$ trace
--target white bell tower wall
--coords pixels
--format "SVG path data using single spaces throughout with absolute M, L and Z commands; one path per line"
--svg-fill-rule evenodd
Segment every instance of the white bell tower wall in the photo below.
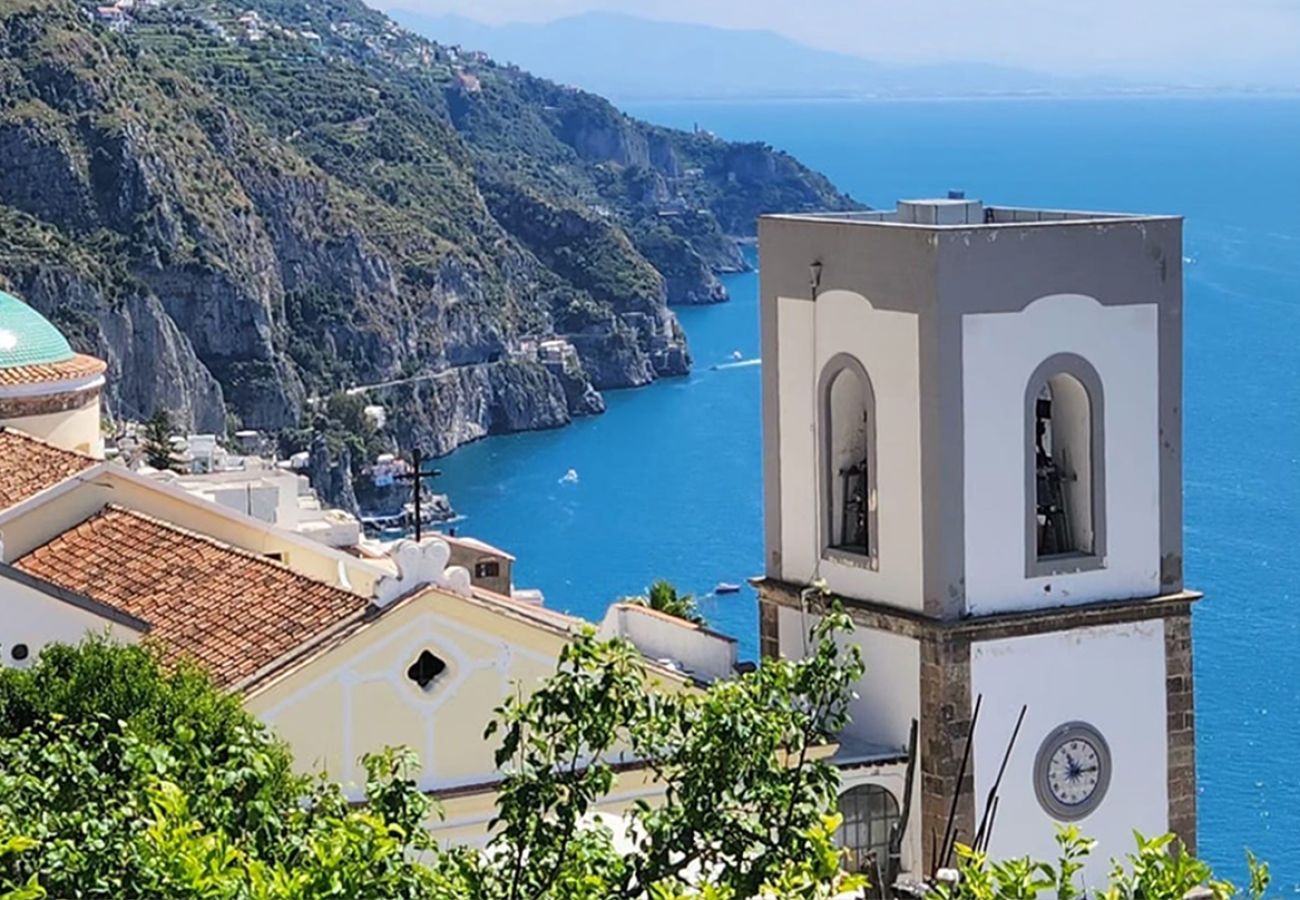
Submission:
M 1107 740 L 1112 772 L 1104 798 L 1093 812 L 1078 823 L 1082 831 L 1099 842 L 1085 870 L 1089 884 L 1103 883 L 1112 860 L 1134 850 L 1132 829 L 1152 837 L 1169 828 L 1166 729 L 1166 660 L 1164 623 L 1160 619 L 975 643 L 971 648 L 971 695 L 984 697 L 973 750 L 974 792 L 977 818 L 983 816 L 986 796 L 995 781 L 1022 703 L 1027 707 L 1025 719 L 999 788 L 997 814 L 989 849 L 994 859 L 1027 854 L 1039 859 L 1056 860 L 1055 822 L 1038 801 L 1034 788 L 1034 766 L 1043 737 L 1063 723 L 1082 720 L 1096 727 Z
M 922 563 L 918 315 L 874 308 L 868 298 L 848 290 L 831 290 L 819 295 L 816 303 L 784 297 L 777 305 L 779 353 L 783 364 L 779 387 L 781 499 L 781 548 L 787 578 L 808 583 L 823 577 L 832 591 L 854 596 L 868 596 L 903 608 L 922 609 Z M 876 527 L 874 553 L 865 559 L 829 548 L 827 497 L 835 488 L 825 482 L 836 475 L 820 459 L 823 453 L 819 432 L 826 368 L 847 356 L 862 367 L 870 381 L 874 410 L 874 479 L 871 518 Z
M 971 314 L 962 317 L 964 430 L 965 592 L 967 611 L 977 615 L 1058 605 L 1156 596 L 1160 590 L 1160 525 L 1158 311 L 1154 302 L 1106 307 L 1087 295 L 1061 294 L 1038 299 L 1019 312 Z M 1095 505 L 1105 542 L 1094 556 L 1064 557 L 1044 567 L 1046 574 L 1033 573 L 1036 552 L 1026 541 L 1026 517 L 1030 511 L 1026 426 L 1025 393 L 1039 365 L 1059 354 L 1072 354 L 1090 363 L 1100 381 L 1102 420 L 1099 424 L 1102 480 L 1087 487 L 1104 493 Z

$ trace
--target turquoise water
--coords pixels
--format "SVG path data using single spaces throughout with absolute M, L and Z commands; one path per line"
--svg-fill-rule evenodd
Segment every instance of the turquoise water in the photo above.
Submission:
M 1186 215 L 1186 582 L 1207 592 L 1195 615 L 1201 851 L 1225 873 L 1240 880 L 1244 846 L 1273 862 L 1278 894 L 1300 892 L 1300 627 L 1295 608 L 1300 572 L 1300 108 L 1298 100 L 1136 100 L 654 105 L 630 110 L 660 123 L 688 127 L 696 122 L 726 138 L 762 140 L 790 151 L 872 206 L 888 206 L 899 196 L 933 195 L 954 187 L 996 203 L 1177 213 Z M 551 606 L 598 618 L 609 600 L 665 576 L 697 594 L 760 571 L 762 560 L 758 367 L 711 368 L 738 350 L 749 360 L 758 352 L 755 275 L 731 277 L 732 304 L 680 311 L 697 363 L 694 375 L 638 391 L 608 394 L 609 413 L 561 431 L 490 439 L 444 459 L 444 488 L 468 518 L 461 528 L 515 551 L 519 583 L 542 587 Z M 756 603 L 747 585 L 742 595 L 705 599 L 705 612 L 719 627 L 739 636 L 746 656 L 756 653 Z M 558 482 L 570 467 L 579 473 L 576 485 Z

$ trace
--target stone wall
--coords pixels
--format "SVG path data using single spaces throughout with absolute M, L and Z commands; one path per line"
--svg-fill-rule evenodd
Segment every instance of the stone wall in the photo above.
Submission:
M 779 655 L 779 625 L 778 606 L 773 603 L 760 602 L 759 606 L 760 620 L 759 624 L 760 640 L 760 655 L 762 659 L 776 659 Z
M 970 640 L 966 636 L 931 633 L 921 640 L 920 694 L 921 700 L 918 741 L 921 798 L 922 862 L 928 869 L 936 861 L 940 867 L 953 861 L 939 858 L 950 815 L 954 814 L 953 797 L 957 798 L 954 820 L 956 840 L 969 844 L 974 838 L 975 819 L 973 760 L 969 760 L 963 773 L 962 760 L 971 733 L 972 719 Z
M 1170 616 L 1165 621 L 1166 689 L 1167 704 L 1169 828 L 1179 836 L 1190 852 L 1196 852 L 1196 795 L 1195 728 L 1192 657 L 1191 617 L 1189 610 L 1183 614 Z

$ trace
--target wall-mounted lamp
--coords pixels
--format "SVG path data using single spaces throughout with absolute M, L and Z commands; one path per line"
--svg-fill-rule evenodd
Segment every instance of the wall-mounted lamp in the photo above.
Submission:
M 818 260 L 810 264 L 809 268 L 810 284 L 812 294 L 815 299 L 820 286 L 823 267 L 822 261 Z

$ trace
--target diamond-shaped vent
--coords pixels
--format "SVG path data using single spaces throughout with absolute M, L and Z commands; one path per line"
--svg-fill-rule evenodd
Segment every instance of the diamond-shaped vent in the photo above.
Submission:
M 428 650 L 423 650 L 413 664 L 407 669 L 407 677 L 418 685 L 422 690 L 428 690 L 433 683 L 447 668 L 446 662 Z

